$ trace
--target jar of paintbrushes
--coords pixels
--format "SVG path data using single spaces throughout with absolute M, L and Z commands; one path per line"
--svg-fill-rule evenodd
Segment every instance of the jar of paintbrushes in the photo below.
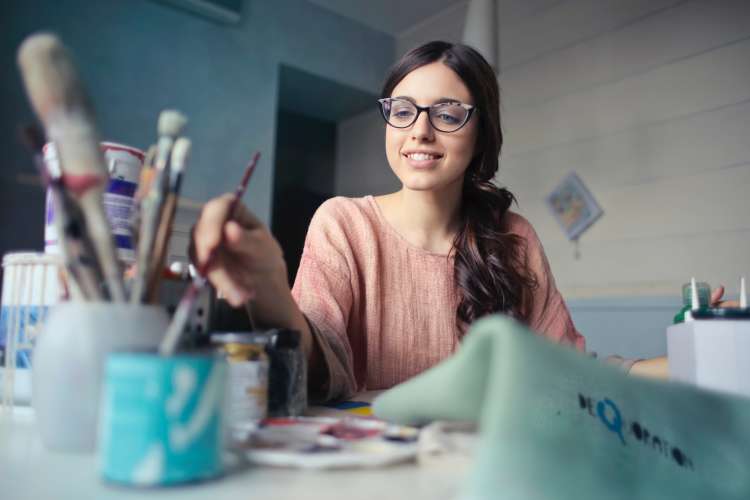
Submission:
M 192 279 L 170 321 L 163 306 L 158 303 L 172 227 L 191 142 L 181 134 L 187 119 L 178 111 L 164 110 L 158 118 L 156 144 L 145 154 L 133 203 L 133 215 L 129 230 L 135 241 L 133 252 L 134 266 L 125 280 L 116 229 L 113 233 L 104 201 L 111 174 L 94 121 L 93 108 L 66 49 L 54 35 L 40 33 L 25 40 L 19 49 L 18 60 L 28 97 L 46 132 L 46 137 L 30 132 L 26 134 L 37 167 L 50 192 L 59 250 L 71 291 L 71 301 L 54 307 L 36 346 L 33 361 L 34 407 L 43 442 L 49 447 L 70 451 L 90 451 L 97 442 L 96 428 L 100 431 L 99 447 L 104 476 L 109 480 L 138 485 L 166 485 L 219 475 L 226 362 L 213 354 L 187 353 L 181 350 L 181 337 L 205 282 L 213 257 L 209 257 Z M 227 218 L 232 218 L 259 158 L 256 153 L 235 193 Z M 44 142 L 53 142 L 60 172 L 53 171 L 43 163 Z M 98 399 L 104 379 L 104 401 Z

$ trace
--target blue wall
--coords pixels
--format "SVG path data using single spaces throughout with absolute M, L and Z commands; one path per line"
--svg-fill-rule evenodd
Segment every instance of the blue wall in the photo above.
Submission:
M 241 24 L 224 26 L 150 0 L 25 0 L 0 3 L 0 144 L 3 158 L 0 173 L 0 254 L 16 248 L 42 248 L 42 198 L 39 188 L 16 183 L 18 173 L 31 173 L 27 155 L 16 141 L 16 127 L 33 119 L 14 60 L 18 45 L 27 34 L 42 29 L 57 32 L 73 52 L 97 108 L 100 128 L 105 139 L 143 147 L 155 141 L 157 113 L 169 106 L 183 111 L 191 118 L 187 133 L 194 141 L 194 152 L 182 193 L 191 200 L 204 201 L 235 186 L 248 159 L 257 148 L 263 156 L 244 201 L 266 222 L 271 213 L 279 67 L 282 63 L 365 92 L 377 93 L 387 68 L 394 59 L 394 39 L 301 0 L 246 0 Z
M 666 328 L 672 324 L 673 318 L 682 306 L 681 297 L 676 295 L 672 297 L 631 297 L 588 299 L 574 299 L 566 301 L 577 329 L 586 337 L 586 350 L 595 352 L 601 357 L 612 355 L 618 355 L 628 358 L 647 358 L 666 355 Z

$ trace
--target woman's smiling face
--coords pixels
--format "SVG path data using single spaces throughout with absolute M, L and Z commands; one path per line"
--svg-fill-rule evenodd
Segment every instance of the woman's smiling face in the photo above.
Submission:
M 390 166 L 405 188 L 418 191 L 433 190 L 441 190 L 456 183 L 462 183 L 464 173 L 473 157 L 477 135 L 477 118 L 475 112 L 464 126 L 455 132 L 447 133 L 439 131 L 432 127 L 426 112 L 422 112 L 415 123 L 409 127 L 401 129 L 386 125 L 386 154 Z M 437 61 L 418 68 L 409 73 L 396 85 L 390 97 L 406 98 L 421 106 L 428 106 L 448 100 L 473 105 L 474 101 L 467 87 L 456 73 L 442 62 Z

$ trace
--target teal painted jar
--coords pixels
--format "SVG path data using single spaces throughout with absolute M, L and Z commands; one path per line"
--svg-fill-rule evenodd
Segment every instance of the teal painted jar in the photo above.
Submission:
M 117 353 L 109 356 L 106 364 L 105 387 L 100 426 L 99 449 L 102 476 L 107 480 L 134 486 L 163 486 L 212 478 L 222 473 L 223 427 L 223 409 L 226 378 L 226 361 L 214 356 L 184 355 L 165 357 L 149 353 Z

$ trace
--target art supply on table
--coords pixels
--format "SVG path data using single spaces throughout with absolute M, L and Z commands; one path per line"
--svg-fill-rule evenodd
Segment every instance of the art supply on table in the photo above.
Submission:
M 391 425 L 380 420 L 351 417 L 347 418 L 317 417 L 295 417 L 291 418 L 269 418 L 254 432 L 242 446 L 249 461 L 258 465 L 312 469 L 336 469 L 381 467 L 414 460 L 417 450 L 416 440 L 418 433 L 417 429 Z M 410 440 L 396 440 L 385 437 L 397 434 L 413 436 Z
M 155 245 L 158 229 L 169 188 L 170 170 L 170 157 L 174 143 L 187 122 L 187 118 L 177 110 L 164 110 L 159 114 L 157 151 L 155 159 L 155 167 L 154 177 L 147 195 L 140 204 L 140 231 L 138 239 L 136 273 L 133 283 L 130 299 L 131 303 L 142 303 L 147 301 L 148 286 L 153 273 L 160 273 L 161 269 L 154 260 Z
M 274 329 L 263 333 L 267 337 L 266 351 L 270 360 L 268 415 L 272 417 L 277 416 L 300 416 L 306 411 L 308 402 L 307 391 L 307 361 L 302 349 L 300 333 L 296 331 L 284 329 Z
M 36 113 L 44 125 L 49 139 L 56 144 L 63 169 L 62 184 L 85 218 L 87 233 L 90 237 L 96 254 L 97 263 L 105 277 L 108 295 L 115 301 L 125 302 L 125 293 L 120 266 L 116 255 L 114 242 L 102 202 L 102 196 L 108 177 L 102 154 L 99 148 L 100 141 L 94 122 L 92 106 L 66 48 L 54 35 L 42 33 L 28 37 L 22 44 L 18 52 L 18 61 L 27 94 Z
M 112 142 L 102 142 L 100 146 L 109 172 L 109 180 L 103 195 L 103 204 L 115 242 L 118 259 L 125 264 L 131 264 L 135 261 L 134 244 L 131 223 L 134 207 L 134 200 L 144 159 L 144 153 L 136 148 Z M 45 253 L 61 254 L 60 243 L 58 239 L 52 188 L 48 188 L 47 192 L 45 218 Z M 48 171 L 56 178 L 63 173 L 54 143 L 48 143 L 43 147 L 44 161 Z
M 694 308 L 706 308 L 710 306 L 711 287 L 708 283 L 702 282 L 695 282 L 695 287 L 692 286 L 692 279 L 691 282 L 687 283 L 682 286 L 682 300 L 683 306 L 679 312 L 673 317 L 673 323 L 676 324 L 685 321 L 687 313 Z M 694 294 L 693 289 L 697 295 L 694 300 Z
M 135 262 L 133 236 L 130 222 L 133 212 L 135 194 L 143 165 L 144 153 L 140 149 L 112 142 L 102 142 L 100 146 L 109 172 L 109 182 L 102 197 L 109 224 L 115 239 L 115 244 L 119 260 L 128 264 Z M 44 251 L 53 254 L 60 254 L 60 249 L 55 222 L 55 212 L 52 197 L 52 189 L 47 189 L 46 213 L 44 231 Z M 49 143 L 44 146 L 44 161 L 49 171 L 59 175 L 62 171 L 54 143 Z
M 33 404 L 36 422 L 44 445 L 49 449 L 72 452 L 90 452 L 95 449 L 98 418 L 105 361 L 110 353 L 121 351 L 156 351 L 169 321 L 163 307 L 109 302 L 63 302 L 53 308 L 36 343 L 32 365 Z M 144 383 L 138 387 L 142 392 L 147 388 Z
M 154 268 L 149 277 L 146 290 L 146 295 L 148 303 L 153 303 L 157 300 L 158 289 L 163 273 L 159 271 L 165 268 L 167 253 L 183 177 L 191 147 L 191 143 L 189 139 L 181 137 L 175 141 L 171 156 L 171 167 L 168 191 L 163 206 L 154 244 L 152 263 Z
M 14 401 L 29 402 L 31 394 L 29 384 L 24 382 L 30 381 L 31 355 L 33 346 L 49 312 L 49 308 L 58 302 L 63 289 L 60 278 L 61 262 L 59 257 L 36 252 L 18 252 L 5 254 L 2 261 L 3 274 L 2 298 L 0 302 L 0 348 L 3 370 L 2 404 L 6 407 L 12 406 Z
M 225 362 L 216 356 L 182 355 L 164 357 L 154 353 L 117 353 L 111 355 L 106 364 L 100 439 L 99 445 L 101 472 L 105 480 L 128 486 L 165 486 L 207 479 L 222 474 L 223 428 L 223 408 L 226 368 Z
M 228 345 L 240 352 L 263 352 L 262 363 L 237 365 L 237 378 L 247 380 L 242 386 L 260 388 L 256 381 L 260 379 L 259 375 L 265 372 L 266 387 L 264 396 L 265 404 L 263 416 L 276 417 L 300 416 L 307 410 L 307 377 L 306 360 L 301 348 L 299 332 L 281 329 L 273 329 L 266 331 L 240 332 L 220 332 L 211 335 L 212 343 L 222 346 L 225 352 Z M 253 428 L 259 419 L 246 419 L 249 424 L 239 430 Z M 254 405 L 258 400 L 256 391 L 248 404 Z M 247 416 L 250 411 L 246 408 L 241 412 Z M 251 371 L 253 376 L 242 375 Z M 232 363 L 230 358 L 230 368 Z
M 87 231 L 87 223 L 81 208 L 75 201 L 64 185 L 61 170 L 50 171 L 43 158 L 44 136 L 36 126 L 23 127 L 21 137 L 25 145 L 31 152 L 34 165 L 48 189 L 48 193 L 54 205 L 56 232 L 65 268 L 70 295 L 76 300 L 101 300 L 105 298 L 105 291 L 101 288 L 104 281 L 103 272 L 98 263 L 94 246 Z
M 750 309 L 746 308 L 747 301 L 743 277 L 740 281 L 740 307 L 699 307 L 698 286 L 694 287 L 692 309 L 685 314 L 687 321 L 667 327 L 667 348 L 670 379 L 697 385 L 704 388 L 746 396 L 750 396 Z
M 221 245 L 221 241 L 213 250 L 198 270 L 190 285 L 182 297 L 159 349 L 162 355 L 171 355 L 176 349 L 182 333 L 189 319 L 192 308 L 199 295 L 200 290 L 205 286 L 206 280 L 205 276 L 213 263 L 217 249 Z M 256 152 L 251 162 L 246 168 L 242 179 L 234 193 L 223 226 L 234 217 L 236 208 L 245 192 L 258 161 L 260 153 Z
M 360 416 L 372 416 L 371 404 L 369 402 L 351 401 L 344 401 L 342 402 L 329 403 L 324 406 L 334 409 L 345 411 L 352 414 Z
M 266 351 L 266 342 L 257 335 L 249 333 L 223 333 L 211 335 L 211 341 L 217 346 L 228 363 L 228 373 L 226 389 L 226 403 L 227 423 L 232 434 L 240 439 L 255 428 L 267 416 L 269 385 L 269 360 Z
M 131 216 L 130 226 L 135 248 L 137 249 L 140 235 L 141 217 L 141 204 L 148 194 L 155 176 L 155 170 L 153 166 L 156 154 L 156 145 L 151 145 L 147 150 L 145 155 L 137 188 L 134 199 L 134 205 L 133 212 Z

